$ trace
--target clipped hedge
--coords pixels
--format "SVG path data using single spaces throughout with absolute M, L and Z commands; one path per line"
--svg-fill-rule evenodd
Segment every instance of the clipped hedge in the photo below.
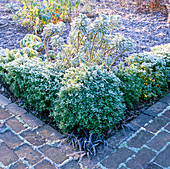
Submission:
M 132 55 L 125 61 L 126 65 L 123 63 L 117 66 L 117 69 L 115 69 L 116 75 L 120 78 L 121 82 L 122 80 L 120 89 L 124 94 L 124 98 L 125 102 L 128 107 L 133 107 L 133 106 L 135 102 L 139 102 L 139 100 L 146 100 L 157 96 L 162 94 L 164 92 L 162 91 L 167 91 L 168 87 L 168 83 L 170 79 L 169 72 L 170 64 L 169 60 L 170 61 L 168 57 L 170 56 L 170 44 L 166 44 L 166 45 L 157 46 L 152 48 L 151 52 L 146 52 Z
M 126 103 L 126 106 L 132 108 L 134 104 L 135 103 L 139 102 L 139 98 L 141 97 L 142 93 L 142 85 L 140 75 L 140 73 L 136 68 L 126 67 L 127 68 L 121 67 L 120 66 L 118 71 L 115 71 L 116 76 L 121 80 L 120 87 L 120 89 L 123 93 L 124 102 Z
M 13 93 L 18 97 L 24 99 L 24 102 L 27 103 L 39 111 L 52 110 L 54 106 L 54 100 L 58 97 L 58 93 L 61 86 L 61 80 L 64 74 L 63 73 L 56 64 L 45 62 L 38 58 L 20 57 L 12 61 L 3 65 L 2 68 L 4 69 L 3 78 L 6 83 L 10 85 L 10 88 Z
M 168 59 L 169 56 L 170 58 L 170 43 L 166 44 L 164 44 L 152 47 L 151 50 L 151 52 L 155 54 L 156 55 L 162 55 L 163 57 Z M 169 64 L 169 61 L 168 62 Z
M 119 89 L 120 81 L 112 72 L 106 72 L 108 71 L 97 66 L 88 66 L 82 65 L 79 67 L 71 68 L 66 71 L 62 82 L 63 86 L 60 90 L 59 94 L 59 98 L 56 102 L 55 111 L 51 114 L 62 131 L 67 132 L 67 133 L 75 129 L 79 131 L 85 129 L 91 132 L 100 134 L 103 132 L 108 130 L 112 128 L 119 122 L 123 119 L 125 106 L 122 102 L 122 93 Z
M 151 52 L 147 52 L 131 55 L 125 62 L 113 67 L 113 71 L 108 71 L 102 67 L 94 66 L 86 66 L 82 64 L 78 67 L 72 67 L 66 70 L 62 68 L 56 63 L 52 63 L 44 61 L 37 57 L 37 52 L 29 48 L 24 48 L 20 50 L 0 50 L 0 74 L 8 85 L 9 83 L 10 88 L 15 95 L 23 99 L 27 103 L 39 111 L 50 111 L 52 116 L 62 131 L 69 133 L 74 130 L 79 131 L 85 129 L 92 133 L 100 134 L 112 128 L 123 119 L 125 107 L 133 107 L 135 103 L 155 97 L 161 94 L 168 89 L 168 84 L 170 80 L 169 72 L 170 64 L 170 44 L 157 46 L 152 48 Z

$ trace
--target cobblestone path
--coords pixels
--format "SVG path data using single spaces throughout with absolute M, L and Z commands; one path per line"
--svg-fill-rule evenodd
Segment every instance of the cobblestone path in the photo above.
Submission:
M 0 95 L 0 168 L 11 169 L 23 169 L 27 168 L 34 169 L 52 169 L 56 168 L 67 169 L 77 169 L 84 168 L 103 169 L 123 169 L 127 168 L 134 169 L 138 169 L 142 168 L 149 169 L 165 169 L 170 167 L 170 124 L 170 94 L 169 94 L 155 104 L 127 125 L 137 131 L 136 132 L 127 130 L 124 135 L 122 130 L 115 133 L 112 137 L 108 139 L 109 146 L 104 148 L 101 146 L 99 151 L 95 157 L 90 160 L 86 157 L 79 163 L 74 159 L 72 155 L 75 152 L 66 144 L 58 146 L 62 135 L 58 132 L 38 119 L 36 117 L 22 109 L 2 95 Z

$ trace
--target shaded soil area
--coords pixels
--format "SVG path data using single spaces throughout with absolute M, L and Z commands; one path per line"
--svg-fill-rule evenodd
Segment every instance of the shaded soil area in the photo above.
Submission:
M 32 33 L 29 31 L 24 27 L 22 27 L 14 21 L 13 20 L 12 18 L 13 14 L 5 9 L 5 5 L 9 2 L 7 1 L 0 1 L 0 48 L 2 48 L 15 49 L 20 48 L 20 40 L 24 38 L 24 36 L 28 33 Z

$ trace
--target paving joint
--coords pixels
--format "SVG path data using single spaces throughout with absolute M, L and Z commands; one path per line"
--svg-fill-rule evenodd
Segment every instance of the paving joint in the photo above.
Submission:
M 161 149 L 154 149 L 149 145 L 151 141 L 153 142 L 163 136 L 170 134 L 169 128 L 170 120 L 168 113 L 166 112 L 170 110 L 170 94 L 161 102 L 161 100 L 147 110 L 146 110 L 148 114 L 143 113 L 135 119 L 129 125 L 134 126 L 137 131 L 135 132 L 125 129 L 126 133 L 125 136 L 123 130 L 116 132 L 113 136 L 108 139 L 109 145 L 101 149 L 100 153 L 97 153 L 97 158 L 93 158 L 89 161 L 86 156 L 78 163 L 73 157 L 69 156 L 70 152 L 74 152 L 71 147 L 64 143 L 59 146 L 59 143 L 62 135 L 57 131 L 53 129 L 49 126 L 43 123 L 33 115 L 4 97 L 5 96 L 0 95 L 0 103 L 1 107 L 0 116 L 1 117 L 0 122 L 0 143 L 7 147 L 6 151 L 15 153 L 6 160 L 0 156 L 0 167 L 7 169 L 13 166 L 14 167 L 18 165 L 24 165 L 32 169 L 42 166 L 51 169 L 55 168 L 68 169 L 74 168 L 83 169 L 85 168 L 90 169 L 103 169 L 116 168 L 120 169 L 125 168 L 139 168 L 140 165 L 144 167 L 144 163 L 139 164 L 139 158 L 145 151 L 149 153 L 148 158 L 150 160 L 144 159 L 146 168 L 147 165 L 153 165 L 166 168 L 168 164 L 165 158 L 160 160 L 162 154 L 168 154 L 169 145 L 170 144 L 164 141 L 159 145 Z M 30 157 L 22 153 L 27 150 L 30 153 L 37 154 L 37 157 L 30 154 Z M 13 138 L 10 140 L 4 140 L 10 133 Z M 14 143 L 13 139 L 20 139 L 20 143 Z M 15 161 L 11 158 L 14 156 L 18 158 Z M 139 139 L 139 143 L 138 140 L 130 141 L 134 139 Z M 111 160 L 113 155 L 115 160 Z M 121 158 L 119 152 L 123 155 Z M 35 157 L 35 161 L 31 159 Z M 160 103 L 163 103 L 162 108 Z M 2 148 L 0 144 L 0 150 Z M 132 167 L 132 161 L 134 166 Z M 62 154 L 58 156 L 57 154 Z

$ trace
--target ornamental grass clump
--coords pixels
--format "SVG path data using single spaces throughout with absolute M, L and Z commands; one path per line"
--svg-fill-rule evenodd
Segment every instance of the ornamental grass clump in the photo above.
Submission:
M 84 130 L 100 135 L 110 129 L 114 128 L 116 124 L 117 124 L 123 119 L 125 106 L 122 102 L 123 100 L 122 93 L 119 89 L 120 81 L 113 73 L 106 70 L 97 66 L 87 66 L 83 64 L 76 68 L 72 67 L 66 71 L 64 77 L 62 81 L 62 87 L 60 88 L 58 101 L 56 99 L 54 112 L 51 115 L 55 120 L 59 127 L 63 132 L 70 133 L 73 131 L 79 131 Z

